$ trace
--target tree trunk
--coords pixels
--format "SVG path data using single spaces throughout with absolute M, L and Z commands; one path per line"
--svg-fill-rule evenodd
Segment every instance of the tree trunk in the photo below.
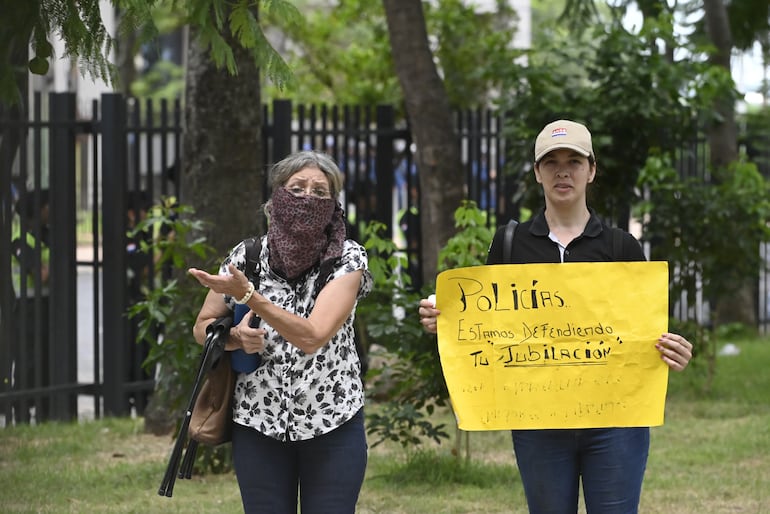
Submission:
M 708 136 L 710 151 L 710 162 L 715 169 L 723 168 L 736 159 L 738 155 L 734 100 L 730 98 L 716 100 L 715 111 L 718 117 L 710 126 Z M 712 64 L 724 68 L 729 74 L 731 70 L 731 64 L 732 38 L 726 4 L 721 0 L 705 0 L 704 5 L 706 33 L 716 50 L 710 55 L 709 59 Z
M 421 199 L 420 213 L 422 232 L 423 256 L 423 278 L 426 283 L 435 280 L 439 251 L 454 233 L 454 212 L 464 198 L 464 180 L 459 143 L 450 106 L 443 82 L 439 76 L 429 45 L 421 0 L 383 0 L 386 15 L 395 70 L 404 93 L 407 114 L 417 149 L 417 160 Z
M 244 238 L 258 233 L 262 199 L 262 186 L 264 182 L 264 171 L 259 166 L 262 149 L 260 76 L 253 60 L 243 48 L 230 39 L 238 68 L 238 76 L 230 75 L 227 70 L 218 68 L 210 58 L 208 51 L 197 44 L 192 33 L 188 65 L 183 147 L 182 180 L 184 202 L 194 207 L 196 217 L 210 223 L 204 234 L 209 244 L 222 254 Z
M 734 101 L 730 97 L 716 100 L 714 107 L 715 118 L 708 127 L 708 140 L 710 152 L 710 164 L 713 170 L 723 169 L 738 158 L 737 130 Z M 733 45 L 726 3 L 721 0 L 705 0 L 704 7 L 706 32 L 715 50 L 709 57 L 711 63 L 725 69 L 729 75 L 731 71 L 731 53 Z M 756 326 L 756 311 L 754 297 L 755 278 L 747 277 L 739 290 L 728 298 L 720 298 L 715 300 L 715 320 L 718 325 L 733 322 L 743 323 L 752 326 Z
M 136 31 L 132 30 L 119 35 L 116 46 L 117 82 L 115 85 L 117 90 L 126 96 L 131 96 L 131 84 L 136 80 L 137 74 L 136 66 L 134 64 L 134 59 L 136 54 L 137 36 Z
M 233 76 L 225 69 L 219 69 L 210 57 L 209 51 L 198 44 L 195 33 L 191 30 L 186 81 L 185 125 L 183 134 L 182 191 L 183 203 L 194 207 L 194 218 L 208 222 L 202 235 L 217 252 L 216 260 L 220 261 L 233 246 L 246 237 L 259 233 L 263 192 L 264 172 L 259 165 L 262 149 L 260 76 L 252 58 L 232 37 L 227 38 L 233 50 L 239 73 Z M 152 433 L 166 433 L 175 427 L 178 416 L 167 403 L 179 392 L 155 390 L 145 414 L 145 430 Z M 180 301 L 174 308 L 177 314 L 196 312 L 201 306 Z M 189 262 L 190 266 L 212 266 L 210 262 Z M 160 378 L 157 383 L 174 383 Z M 178 277 L 180 281 L 190 281 L 188 277 Z M 161 368 L 160 373 L 174 371 Z

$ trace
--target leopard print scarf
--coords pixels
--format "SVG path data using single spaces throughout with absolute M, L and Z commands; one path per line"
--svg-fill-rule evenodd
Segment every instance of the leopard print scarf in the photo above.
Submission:
M 322 271 L 330 270 L 335 261 L 341 257 L 346 233 L 343 212 L 339 202 L 332 198 L 325 199 L 308 196 L 296 197 L 281 186 L 273 192 L 269 211 L 270 217 L 268 231 L 269 265 L 277 273 L 290 280 L 296 280 L 320 261 Z

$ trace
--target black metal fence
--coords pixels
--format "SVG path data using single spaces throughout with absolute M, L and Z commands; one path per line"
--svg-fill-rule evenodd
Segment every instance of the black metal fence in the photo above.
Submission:
M 136 101 L 109 94 L 90 104 L 90 112 L 79 112 L 73 93 L 54 93 L 45 97 L 36 93 L 31 100 L 28 115 L 21 120 L 1 119 L 2 213 L 0 239 L 13 250 L 0 254 L 0 271 L 3 277 L 0 299 L 0 357 L 2 384 L 0 391 L 0 424 L 74 418 L 85 409 L 97 417 L 105 414 L 126 415 L 132 408 L 142 412 L 154 381 L 140 367 L 146 351 L 129 339 L 132 325 L 125 312 L 129 302 L 127 215 L 130 191 L 141 191 L 150 198 L 179 193 L 167 171 L 180 156 L 181 110 L 179 102 L 154 106 L 149 100 L 144 111 Z
M 0 251 L 0 424 L 74 418 L 84 412 L 95 417 L 143 412 L 154 381 L 140 366 L 148 350 L 135 342 L 136 325 L 126 315 L 126 309 L 136 299 L 138 280 L 151 287 L 159 277 L 141 273 L 143 262 L 136 253 L 137 242 L 126 235 L 134 218 L 162 197 L 180 197 L 181 126 L 182 108 L 179 102 L 151 102 L 109 94 L 91 104 L 87 112 L 79 112 L 74 93 L 55 93 L 48 96 L 34 95 L 25 120 L 0 119 L 0 241 L 9 251 Z M 302 147 L 328 151 L 346 175 L 343 204 L 354 229 L 359 221 L 380 220 L 409 259 L 413 278 L 420 277 L 419 185 L 409 127 L 397 121 L 393 106 L 297 106 L 281 99 L 263 108 L 265 166 Z M 512 217 L 510 198 L 518 186 L 504 171 L 505 146 L 500 115 L 480 109 L 457 113 L 455 118 L 466 172 L 467 196 L 488 212 L 490 223 Z M 770 331 L 770 276 L 762 271 L 758 286 L 760 328 Z
M 29 114 L 21 120 L 0 119 L 0 154 L 2 186 L 0 237 L 3 247 L 16 240 L 19 252 L 0 252 L 0 335 L 0 424 L 74 418 L 84 411 L 96 417 L 143 411 L 154 380 L 140 366 L 148 350 L 136 341 L 136 323 L 125 314 L 141 284 L 151 287 L 163 278 L 144 271 L 136 253 L 138 243 L 126 234 L 133 220 L 162 197 L 174 196 L 183 202 L 177 177 L 181 154 L 181 106 L 179 102 L 152 103 L 107 93 L 86 112 L 78 111 L 74 93 L 33 95 Z M 267 165 L 300 148 L 324 149 L 336 157 L 346 176 L 344 202 L 351 224 L 376 218 L 384 223 L 418 264 L 419 233 L 401 226 L 398 213 L 416 205 L 417 198 L 402 194 L 404 190 L 417 187 L 415 174 L 396 174 L 393 169 L 414 170 L 408 130 L 396 126 L 393 107 L 293 107 L 289 101 L 277 101 L 264 109 L 264 145 Z

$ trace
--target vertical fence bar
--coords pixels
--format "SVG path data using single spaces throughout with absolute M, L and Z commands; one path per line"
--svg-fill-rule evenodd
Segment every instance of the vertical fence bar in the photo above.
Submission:
M 339 107 L 334 105 L 331 110 L 331 130 L 334 136 L 333 138 L 332 147 L 333 155 L 339 165 L 341 166 L 341 162 L 343 158 L 345 146 L 344 145 L 344 138 L 342 144 L 340 143 L 341 139 Z
M 768 249 L 770 249 L 770 244 L 763 242 L 758 243 L 759 263 L 759 269 L 757 273 L 757 282 L 753 300 L 756 306 L 756 320 L 757 330 L 759 334 L 765 334 L 767 330 L 767 317 L 769 306 L 770 297 L 770 293 L 767 288 L 768 282 L 767 272 L 768 260 Z
M 72 300 L 77 298 L 76 245 L 76 98 L 74 93 L 51 93 L 50 98 L 50 115 L 53 126 L 51 131 L 50 150 L 51 229 L 50 286 L 51 313 L 50 318 L 51 323 L 49 335 L 51 376 L 53 385 L 75 384 L 77 380 L 77 321 L 76 302 Z M 52 394 L 51 414 L 54 419 L 68 420 L 77 418 L 77 396 L 74 390 Z
M 181 137 L 182 131 L 182 109 L 181 100 L 177 98 L 174 102 L 174 129 L 172 133 L 174 150 L 173 172 L 174 182 L 174 195 L 178 201 L 181 197 L 181 186 L 183 157 L 181 149 L 182 145 Z
M 144 138 L 146 142 L 145 159 L 145 182 L 142 186 L 142 181 L 138 179 L 139 187 L 147 192 L 149 201 L 153 201 L 156 197 L 155 193 L 156 189 L 155 184 L 156 180 L 155 167 L 156 163 L 155 156 L 155 145 L 158 138 L 162 137 L 162 133 L 155 128 L 155 121 L 154 104 L 151 98 L 146 100 L 145 109 L 145 117 Z M 141 166 L 138 162 L 137 175 L 141 176 L 142 173 Z M 162 179 L 162 163 L 158 178 Z
M 103 393 L 105 414 L 119 416 L 128 412 L 123 378 L 125 374 L 127 325 L 125 316 L 127 293 L 125 277 L 126 261 L 126 199 L 127 181 L 126 158 L 127 154 L 126 141 L 126 106 L 122 94 L 103 94 L 102 99 L 102 178 L 103 262 Z
M 395 113 L 393 107 L 389 105 L 378 105 L 376 109 L 376 140 L 374 164 L 377 184 L 376 202 L 377 208 L 375 218 L 386 225 L 389 234 L 393 234 L 393 217 L 394 161 L 393 143 L 395 130 Z
M 160 173 L 160 196 L 164 197 L 168 195 L 168 182 L 171 178 L 173 173 L 173 166 L 168 161 L 168 140 L 171 129 L 168 124 L 168 106 L 167 99 L 161 99 L 160 108 Z M 149 200 L 154 203 L 154 197 Z
M 14 207 L 20 193 L 17 188 L 14 193 L 13 187 L 18 188 L 18 183 L 12 185 L 12 173 L 16 144 L 14 132 L 19 129 L 12 122 L 12 110 L 0 109 L 0 182 L 3 186 L 0 190 L 0 242 L 4 248 L 10 248 L 12 237 L 12 228 L 15 218 Z M 11 257 L 11 251 L 1 251 L 0 256 L 0 397 L 5 393 L 10 393 L 12 389 L 12 383 L 11 346 L 15 344 L 13 340 L 17 321 L 14 319 L 13 312 L 15 301 L 15 293 L 12 282 Z M 13 422 L 11 402 L 3 400 L 0 404 L 0 425 L 5 426 Z
M 22 329 L 17 363 L 22 385 L 37 388 L 51 385 L 50 368 L 51 355 L 47 345 L 49 338 L 51 324 L 49 310 L 50 298 L 47 293 L 43 297 L 42 268 L 42 247 L 36 244 L 33 254 L 29 258 L 35 276 L 31 290 L 26 288 L 27 281 L 23 279 L 21 283 L 22 299 L 19 312 Z M 33 238 L 39 243 L 43 238 L 41 232 L 42 223 L 40 190 L 50 187 L 50 180 L 43 181 L 43 134 L 47 134 L 50 139 L 52 121 L 49 113 L 48 132 L 44 131 L 41 125 L 34 126 L 31 131 L 31 145 L 19 148 L 19 161 L 25 183 L 25 189 L 29 194 L 22 206 L 27 214 L 21 214 L 21 241 L 25 241 L 29 233 L 39 234 Z M 39 420 L 50 415 L 48 407 L 51 397 L 43 399 L 38 395 L 32 396 Z M 36 94 L 33 109 L 34 119 L 43 121 L 42 94 Z M 22 419 L 28 419 L 29 405 L 24 399 L 19 406 Z M 28 265 L 22 253 L 21 268 L 26 271 Z M 30 317 L 37 321 L 32 327 L 27 321 Z M 33 374 L 25 372 L 31 365 L 33 369 Z M 50 240 L 43 243 L 50 248 Z M 29 158 L 29 147 L 33 150 Z M 31 178 L 28 171 L 32 167 Z M 45 284 L 46 288 L 50 287 L 50 283 Z
M 276 162 L 288 156 L 291 152 L 292 124 L 292 102 L 289 100 L 273 100 L 273 150 L 272 161 Z
M 101 300 L 102 296 L 101 275 L 102 256 L 101 252 L 102 242 L 99 206 L 101 199 L 101 169 L 99 158 L 98 129 L 92 127 L 91 138 L 91 156 L 92 170 L 91 181 L 92 187 L 91 208 L 91 224 L 92 242 L 91 246 L 92 260 L 89 264 L 92 277 L 93 321 L 91 328 L 91 345 L 93 349 L 93 360 L 92 369 L 94 386 L 91 390 L 95 418 L 100 418 L 102 411 L 102 402 L 99 394 L 102 374 L 101 369 L 101 353 L 100 328 L 102 324 L 102 317 Z M 95 121 L 99 119 L 99 102 L 95 98 L 92 103 L 92 110 L 91 119 Z
M 305 144 L 306 134 L 306 108 L 305 104 L 298 104 L 296 107 L 296 128 L 293 130 L 296 135 L 296 142 L 297 140 L 296 148 L 293 148 L 293 150 L 298 150 L 303 148 Z
M 40 310 L 41 299 L 35 295 L 35 287 L 40 287 L 40 247 L 35 244 L 37 248 L 32 252 L 21 251 L 17 254 L 19 270 L 16 299 L 16 309 L 13 314 L 18 330 L 13 334 L 12 355 L 14 370 L 15 389 L 35 389 L 43 386 L 39 370 L 44 366 L 37 366 L 34 376 L 27 371 L 33 365 L 35 356 L 40 355 L 41 348 L 40 325 L 51 326 L 47 315 L 43 323 L 36 321 L 32 327 L 28 320 L 36 314 L 35 309 Z M 16 140 L 27 143 L 18 146 L 19 186 L 21 195 L 18 201 L 19 213 L 17 220 L 19 241 L 23 246 L 29 243 L 28 236 L 32 230 L 33 225 L 39 229 L 40 225 L 39 215 L 30 216 L 27 211 L 34 211 L 32 204 L 36 201 L 39 209 L 39 197 L 33 193 L 41 188 L 41 136 L 43 129 L 41 93 L 36 93 L 31 108 L 36 123 L 31 128 L 25 120 L 15 128 L 19 133 Z M 16 421 L 30 422 L 30 408 L 35 400 L 41 406 L 41 400 L 38 394 L 23 396 L 15 405 Z M 30 289 L 26 276 L 30 267 L 34 269 L 36 286 Z M 28 153 L 31 148 L 33 155 L 33 169 L 30 175 Z M 50 379 L 46 372 L 45 379 Z
M 495 177 L 494 186 L 495 222 L 500 224 L 506 219 L 505 212 L 516 212 L 516 206 L 512 205 L 509 208 L 506 204 L 503 194 L 503 186 L 505 163 L 505 153 L 504 138 L 502 134 L 504 123 L 502 114 L 498 112 L 494 114 L 494 157 Z

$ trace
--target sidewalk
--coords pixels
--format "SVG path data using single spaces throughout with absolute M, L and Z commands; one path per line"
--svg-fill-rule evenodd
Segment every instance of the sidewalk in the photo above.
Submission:
M 81 262 L 93 262 L 94 258 L 94 254 L 93 247 L 89 245 L 84 245 L 82 244 L 77 246 L 76 251 L 76 261 L 80 263 Z M 99 247 L 97 257 L 100 262 L 103 256 L 101 247 Z

